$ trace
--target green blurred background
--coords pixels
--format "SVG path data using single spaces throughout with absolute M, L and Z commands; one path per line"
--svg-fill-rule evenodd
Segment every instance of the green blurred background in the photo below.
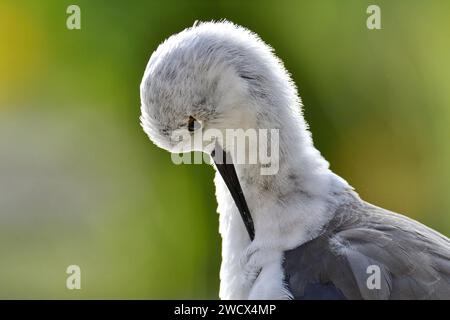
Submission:
M 173 165 L 169 154 L 150 143 L 139 125 L 139 84 L 149 56 L 159 43 L 172 34 L 192 25 L 194 21 L 226 18 L 253 30 L 274 47 L 297 83 L 316 145 L 330 162 L 333 170 L 349 181 L 365 200 L 412 217 L 449 236 L 450 228 L 450 1 L 444 1 L 222 1 L 144 1 L 137 3 L 122 1 L 0 1 L 0 298 L 218 298 L 220 250 L 212 167 L 205 165 Z M 82 273 L 82 290 L 67 290 L 65 269 L 71 264 L 80 265 Z M 382 30 L 368 30 L 366 8 L 370 3 L 381 6 Z M 66 9 L 72 3 L 81 7 L 81 30 L 68 30 Z

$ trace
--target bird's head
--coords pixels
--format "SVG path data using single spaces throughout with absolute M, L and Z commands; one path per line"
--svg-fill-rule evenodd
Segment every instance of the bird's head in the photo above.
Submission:
M 262 41 L 257 35 L 242 27 L 237 26 L 229 22 L 207 22 L 196 25 L 170 37 L 160 45 L 150 58 L 140 87 L 141 99 L 141 123 L 146 133 L 155 144 L 171 152 L 186 152 L 194 150 L 210 153 L 212 144 L 204 136 L 202 142 L 193 144 L 191 138 L 196 132 L 209 130 L 242 129 L 277 126 L 273 121 L 280 110 L 276 110 L 271 106 L 288 106 L 298 101 L 296 91 L 281 63 L 272 52 L 271 48 Z M 263 122 L 271 118 L 272 123 L 267 124 Z

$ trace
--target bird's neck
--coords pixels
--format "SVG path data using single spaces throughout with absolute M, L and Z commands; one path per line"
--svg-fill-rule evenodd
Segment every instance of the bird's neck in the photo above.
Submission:
M 285 123 L 279 130 L 279 154 L 278 170 L 275 174 L 261 175 L 261 164 L 236 164 L 236 170 L 254 222 L 256 240 L 262 239 L 274 246 L 282 246 L 284 250 L 293 248 L 317 236 L 323 226 L 332 218 L 334 202 L 333 192 L 335 194 L 349 187 L 346 182 L 331 172 L 328 167 L 328 163 L 314 147 L 310 135 L 302 118 L 286 116 L 278 122 Z M 242 221 L 238 222 L 243 225 Z

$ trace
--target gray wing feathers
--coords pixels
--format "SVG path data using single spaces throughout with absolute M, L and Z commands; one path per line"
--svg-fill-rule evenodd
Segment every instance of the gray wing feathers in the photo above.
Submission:
M 302 296 L 305 286 L 309 283 L 332 283 L 349 299 L 450 299 L 450 240 L 435 231 L 413 220 L 366 203 L 361 202 L 361 206 L 344 206 L 337 211 L 336 217 L 321 236 L 293 250 L 286 252 L 284 265 L 287 283 L 295 297 Z M 370 274 L 368 266 L 377 266 L 380 271 L 380 289 L 369 288 L 367 282 Z

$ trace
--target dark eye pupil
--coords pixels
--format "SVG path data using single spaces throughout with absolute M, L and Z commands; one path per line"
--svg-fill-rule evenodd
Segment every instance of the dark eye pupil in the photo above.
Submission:
M 196 119 L 191 116 L 190 115 L 188 122 L 188 129 L 191 133 L 192 132 L 196 129 L 196 121 L 197 123 Z

